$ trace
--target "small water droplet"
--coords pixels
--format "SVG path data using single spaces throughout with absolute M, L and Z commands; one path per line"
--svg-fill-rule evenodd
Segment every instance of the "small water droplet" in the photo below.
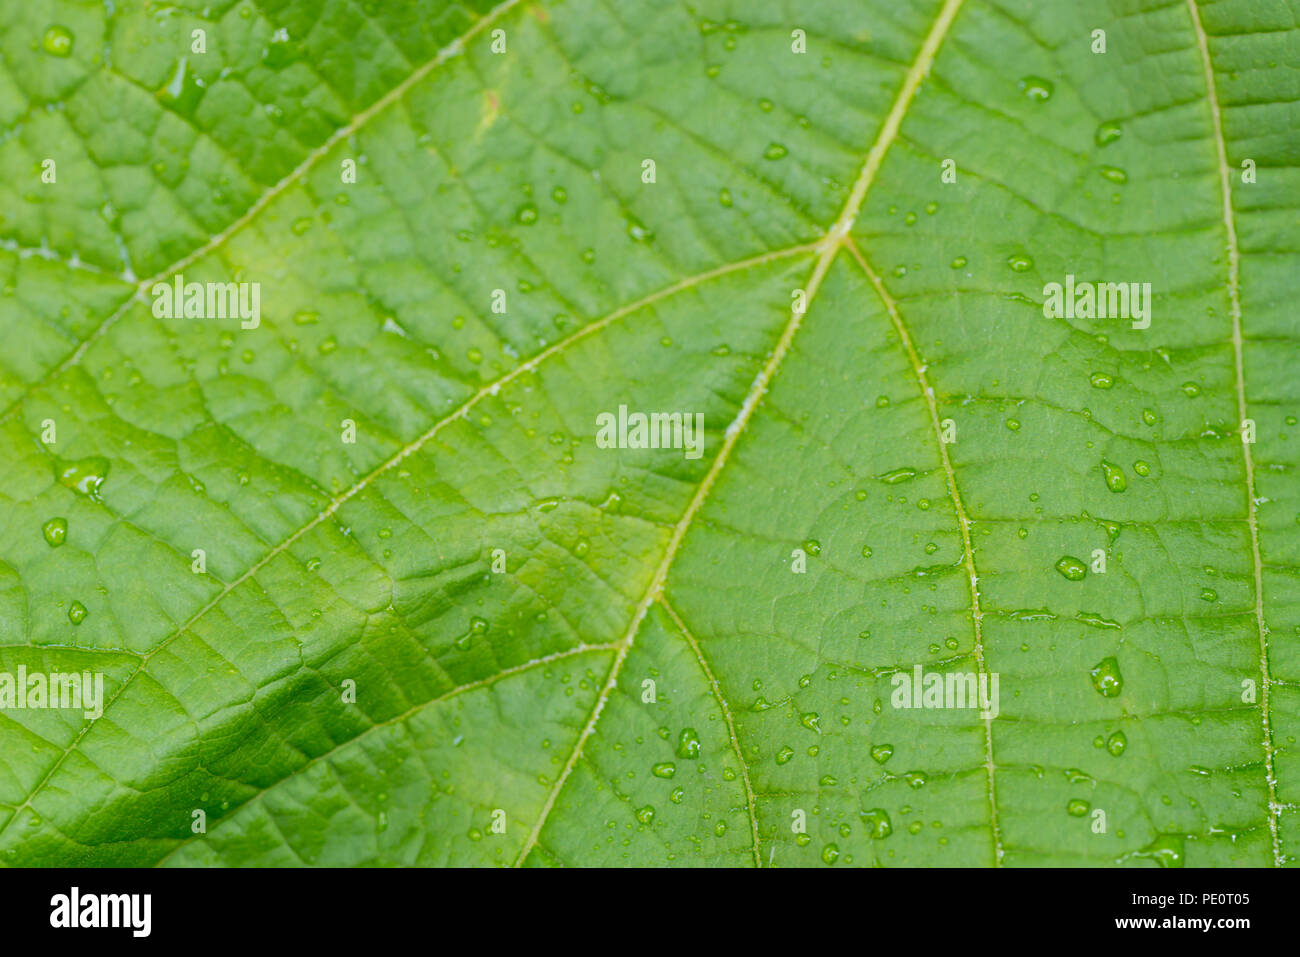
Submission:
M 1100 124 L 1095 132 L 1094 139 L 1097 146 L 1105 146 L 1118 140 L 1122 134 L 1122 129 L 1119 124 L 1113 121 L 1107 121 Z
M 66 27 L 56 24 L 49 27 L 45 32 L 42 39 L 42 46 L 46 53 L 52 56 L 63 58 L 70 56 L 74 42 L 74 34 Z
M 1045 79 L 1034 75 L 1027 75 L 1019 80 L 1018 87 L 1023 94 L 1035 102 L 1044 102 L 1050 99 L 1054 91 L 1053 83 Z
M 43 526 L 42 530 L 44 538 L 51 547 L 57 547 L 63 544 L 66 538 L 68 527 L 67 519 L 60 517 L 49 519 Z
M 80 624 L 87 616 L 88 612 L 86 607 L 80 601 L 74 600 L 71 604 L 67 613 L 70 621 L 74 626 Z

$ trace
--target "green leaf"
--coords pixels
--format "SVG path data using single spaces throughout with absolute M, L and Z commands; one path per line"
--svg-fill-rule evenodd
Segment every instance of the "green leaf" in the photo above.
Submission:
M 1297 332 L 1300 85 L 1296 1 L 1018 0 L 784 3 L 326 3 L 313 0 L 160 4 L 0 3 L 0 748 L 0 862 L 19 865 L 1277 865 L 1297 860 L 1300 714 L 1300 336 Z M 1149 316 L 1052 309 L 1053 284 L 1150 283 Z M 102 676 L 103 707 L 17 707 L 20 674 Z M 620 412 L 703 416 L 702 447 L 689 429 L 657 448 L 617 446 Z M 164 309 L 176 282 L 258 284 L 258 311 Z M 956 700 L 966 676 L 996 701 Z

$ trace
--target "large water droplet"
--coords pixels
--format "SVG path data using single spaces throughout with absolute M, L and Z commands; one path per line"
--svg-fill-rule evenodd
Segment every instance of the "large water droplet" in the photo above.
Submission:
M 75 461 L 55 460 L 54 467 L 56 477 L 60 484 L 92 499 L 98 502 L 100 489 L 109 471 L 109 463 L 107 459 L 97 456 L 93 456 Z
M 68 611 L 68 618 L 73 625 L 79 625 L 86 617 L 88 613 L 87 609 L 80 601 L 74 600 L 71 604 Z
M 1125 475 L 1121 467 L 1112 463 L 1103 460 L 1101 464 L 1103 471 L 1106 484 L 1109 490 L 1116 493 L 1122 492 L 1126 490 L 1127 484 Z
M 908 467 L 895 469 L 877 476 L 878 479 L 888 484 L 897 484 L 910 479 L 914 477 L 918 474 L 916 469 Z
M 697 759 L 701 752 L 701 743 L 696 729 L 687 727 L 680 732 L 676 753 L 679 758 L 688 759 Z
M 867 828 L 868 836 L 877 840 L 887 838 L 892 832 L 892 823 L 886 810 L 879 808 L 861 811 L 860 815 Z
M 1090 672 L 1090 676 L 1095 689 L 1105 697 L 1111 698 L 1116 697 L 1121 693 L 1123 680 L 1116 657 L 1109 656 L 1097 664 Z
M 1080 581 L 1085 578 L 1087 569 L 1085 564 L 1080 559 L 1067 555 L 1060 558 L 1055 564 L 1056 570 L 1069 581 Z

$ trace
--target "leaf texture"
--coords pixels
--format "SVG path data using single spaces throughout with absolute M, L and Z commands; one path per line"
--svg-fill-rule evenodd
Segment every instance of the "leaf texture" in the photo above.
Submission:
M 1300 288 L 1300 5 L 1294 0 L 933 0 L 784 2 L 228 0 L 207 4 L 0 2 L 0 619 L 0 673 L 101 673 L 103 709 L 0 708 L 0 861 L 12 865 L 1284 866 L 1297 859 L 1300 704 L 1300 342 L 1294 304 Z M 1048 285 L 1067 281 L 1150 283 L 1150 322 L 1045 314 Z M 619 409 L 704 416 L 703 448 L 603 448 L 596 423 Z M 159 316 L 155 289 L 182 282 L 259 284 L 261 321 Z M 997 709 L 897 707 L 897 691 L 917 671 L 999 681 Z

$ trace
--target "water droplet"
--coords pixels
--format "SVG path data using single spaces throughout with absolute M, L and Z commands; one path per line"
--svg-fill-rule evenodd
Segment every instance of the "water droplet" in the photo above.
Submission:
M 1069 801 L 1066 808 L 1068 815 L 1076 817 L 1081 817 L 1087 814 L 1091 807 L 1088 801 L 1076 798 Z
M 1029 256 L 1021 254 L 1018 254 L 1008 257 L 1007 262 L 1009 266 L 1013 271 L 1020 272 L 1025 272 L 1033 268 L 1033 261 Z
M 629 216 L 626 221 L 626 231 L 628 236 L 636 242 L 651 242 L 654 238 L 654 233 L 639 221 Z
M 74 626 L 80 624 L 86 617 L 88 613 L 87 608 L 80 601 L 74 600 L 71 604 L 67 613 L 70 621 Z
M 1116 493 L 1125 491 L 1127 485 L 1125 475 L 1121 467 L 1102 460 L 1101 464 L 1103 469 L 1105 481 L 1109 490 Z
M 1117 697 L 1121 693 L 1123 680 L 1116 657 L 1109 656 L 1097 664 L 1089 673 L 1095 689 L 1103 696 L 1109 698 Z
M 887 838 L 892 832 L 892 825 L 889 815 L 884 809 L 876 808 L 860 812 L 860 816 L 867 827 L 868 836 L 876 840 Z
M 890 744 L 874 745 L 870 750 L 871 757 L 878 763 L 883 764 L 887 762 L 894 753 L 894 747 Z
M 70 56 L 74 42 L 74 34 L 66 27 L 59 25 L 51 25 L 45 32 L 42 39 L 42 46 L 46 53 L 52 56 L 63 58 Z
M 647 825 L 651 824 L 655 816 L 655 810 L 653 806 L 647 805 L 637 810 L 635 815 L 640 824 Z
M 733 202 L 730 191 L 726 188 L 722 188 L 719 193 L 719 204 L 726 208 L 732 208 Z
M 68 526 L 67 519 L 60 517 L 51 519 L 43 525 L 42 530 L 45 539 L 51 547 L 57 547 L 63 544 L 66 538 Z
M 1079 559 L 1072 556 L 1067 555 L 1061 557 L 1055 564 L 1056 570 L 1069 581 L 1081 581 L 1086 577 L 1086 564 Z
M 1105 146 L 1118 140 L 1122 134 L 1122 129 L 1119 124 L 1113 121 L 1107 121 L 1100 124 L 1097 129 L 1094 136 L 1094 140 L 1097 146 Z
M 803 543 L 803 547 L 806 552 L 811 555 L 819 555 L 821 550 L 821 545 L 819 541 L 813 539 L 809 539 Z
M 525 203 L 518 208 L 515 218 L 518 223 L 525 225 L 532 225 L 537 221 L 538 213 L 536 206 L 531 203 Z
M 475 637 L 485 634 L 488 630 L 489 624 L 486 620 L 480 617 L 471 617 L 469 629 L 466 634 L 457 639 L 455 643 L 457 647 L 463 650 L 469 648 Z
M 1199 395 L 1200 389 L 1196 383 L 1188 381 L 1184 383 L 1181 387 L 1182 392 L 1189 397 L 1195 397 Z
M 809 712 L 800 716 L 800 723 L 805 727 L 820 734 L 819 719 L 819 714 L 816 712 Z
M 951 261 L 950 266 L 953 269 L 960 269 L 966 266 L 968 261 L 965 256 L 958 256 Z
M 1019 79 L 1018 88 L 1023 94 L 1035 102 L 1045 102 L 1052 96 L 1054 88 L 1051 82 L 1043 78 L 1032 75 L 1028 75 Z
M 784 746 L 777 752 L 775 760 L 778 765 L 783 765 L 789 761 L 794 755 L 794 750 L 788 746 Z
M 1139 856 L 1155 860 L 1160 867 L 1173 868 L 1182 868 L 1184 864 L 1184 841 L 1182 836 L 1166 834 L 1157 836 L 1153 842 L 1137 854 Z
M 1117 731 L 1110 736 L 1106 743 L 1105 748 L 1112 756 L 1117 757 L 1123 754 L 1127 746 L 1127 742 L 1126 737 L 1122 731 Z
M 679 758 L 688 759 L 697 759 L 701 752 L 701 743 L 696 729 L 687 727 L 680 732 L 676 753 Z
M 1116 167 L 1106 166 L 1102 166 L 1099 171 L 1102 177 L 1113 183 L 1120 184 L 1125 184 L 1127 181 L 1127 176 L 1124 170 Z
M 1099 389 L 1109 389 L 1113 386 L 1114 380 L 1112 376 L 1106 373 L 1096 372 L 1091 374 L 1089 378 L 1092 386 Z
M 56 477 L 60 484 L 96 501 L 100 501 L 99 492 L 109 470 L 109 463 L 107 459 L 97 456 L 93 456 L 76 461 L 65 461 L 56 459 L 54 465 Z
M 833 865 L 839 857 L 839 848 L 833 843 L 829 843 L 822 848 L 821 859 L 828 865 Z
M 653 765 L 652 772 L 654 776 L 667 779 L 671 778 L 675 775 L 676 767 L 672 762 L 664 762 Z
M 764 153 L 764 158 L 770 160 L 778 160 L 786 156 L 788 151 L 784 145 L 772 141 L 766 149 Z
M 888 484 L 897 484 L 910 479 L 918 475 L 917 470 L 909 467 L 903 467 L 878 475 L 877 479 Z
M 1094 627 L 1117 629 L 1121 627 L 1118 621 L 1108 619 L 1098 614 L 1084 611 L 1078 611 L 1075 616 L 1075 620 Z
M 1218 597 L 1217 592 L 1207 587 L 1202 587 L 1200 594 L 1200 598 L 1205 601 L 1210 602 L 1217 601 Z

